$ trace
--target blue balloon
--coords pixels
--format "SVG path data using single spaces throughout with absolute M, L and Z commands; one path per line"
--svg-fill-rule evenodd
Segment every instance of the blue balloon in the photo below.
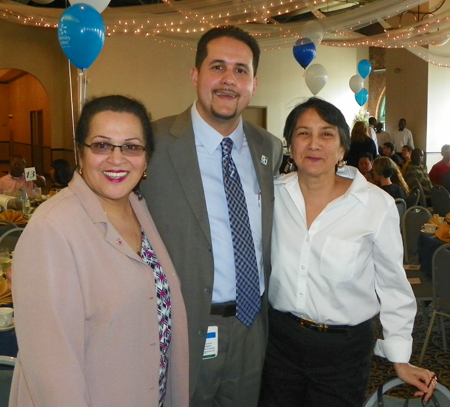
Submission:
M 296 42 L 293 48 L 293 54 L 298 63 L 305 69 L 312 61 L 316 55 L 316 46 L 311 40 L 307 38 L 303 38 L 296 41 Z
M 364 59 L 365 60 L 361 60 L 358 64 L 358 71 L 359 75 L 363 78 L 366 78 L 370 73 L 372 69 L 371 63 L 368 60 Z
M 368 92 L 364 87 L 361 91 L 355 94 L 355 99 L 360 106 L 363 106 L 368 100 Z
M 97 10 L 88 4 L 78 3 L 66 9 L 59 20 L 58 31 L 58 40 L 63 51 L 73 65 L 80 69 L 86 69 L 93 63 L 99 54 L 103 46 L 105 38 L 105 28 L 103 20 L 100 14 Z

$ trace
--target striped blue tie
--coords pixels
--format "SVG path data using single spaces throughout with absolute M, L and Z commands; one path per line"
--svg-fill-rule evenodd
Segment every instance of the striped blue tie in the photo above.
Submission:
M 234 254 L 236 274 L 236 316 L 242 323 L 248 327 L 252 325 L 261 308 L 261 304 L 259 282 L 259 276 L 253 239 L 252 235 L 244 192 L 238 172 L 231 155 L 233 145 L 233 141 L 227 137 L 221 142 L 222 150 L 222 165 L 224 188 L 227 200 Z

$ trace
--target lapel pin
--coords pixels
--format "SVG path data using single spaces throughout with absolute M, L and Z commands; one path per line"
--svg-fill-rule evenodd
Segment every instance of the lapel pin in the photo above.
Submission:
M 268 161 L 268 157 L 267 157 L 264 155 L 262 155 L 260 161 L 263 165 L 267 165 Z

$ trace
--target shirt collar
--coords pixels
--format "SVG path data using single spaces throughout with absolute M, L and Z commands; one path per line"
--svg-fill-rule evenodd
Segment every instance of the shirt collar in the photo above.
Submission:
M 353 196 L 360 201 L 363 205 L 367 205 L 369 197 L 368 190 L 370 184 L 360 172 L 355 167 L 349 166 L 345 166 L 342 168 L 338 168 L 337 175 L 338 175 L 344 178 L 352 179 L 353 181 L 347 191 L 343 196 L 347 197 L 349 196 Z M 298 176 L 297 171 L 289 174 L 280 176 L 274 179 L 275 184 L 285 184 L 287 189 L 291 188 L 293 184 L 298 186 Z
M 200 115 L 196 107 L 196 102 L 194 102 L 191 109 L 191 115 L 194 132 L 196 141 L 203 145 L 209 154 L 213 154 L 220 145 L 224 137 L 204 120 Z M 234 146 L 239 152 L 242 148 L 244 139 L 244 134 L 242 118 L 241 118 L 237 127 L 228 137 L 233 140 Z

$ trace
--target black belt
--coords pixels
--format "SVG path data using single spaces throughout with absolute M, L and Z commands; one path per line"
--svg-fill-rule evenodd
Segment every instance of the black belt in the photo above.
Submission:
M 224 317 L 231 317 L 236 315 L 236 302 L 232 302 L 228 303 L 216 304 L 211 304 L 211 308 L 210 315 L 218 315 Z
M 319 323 L 311 320 L 298 317 L 291 313 L 287 313 L 291 318 L 295 320 L 299 323 L 300 327 L 310 330 L 321 332 L 336 333 L 346 333 L 353 327 L 348 325 L 331 325 Z

